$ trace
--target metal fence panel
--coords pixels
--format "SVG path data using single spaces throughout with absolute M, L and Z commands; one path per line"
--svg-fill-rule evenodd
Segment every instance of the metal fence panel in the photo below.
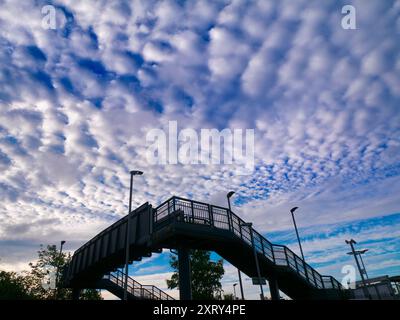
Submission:
M 211 205 L 212 215 L 215 228 L 216 227 L 222 229 L 229 229 L 229 222 L 227 210 L 212 206 Z
M 282 246 L 273 245 L 273 250 L 275 259 L 275 263 L 278 265 L 287 265 L 287 261 L 286 256 L 284 249 L 284 247 Z

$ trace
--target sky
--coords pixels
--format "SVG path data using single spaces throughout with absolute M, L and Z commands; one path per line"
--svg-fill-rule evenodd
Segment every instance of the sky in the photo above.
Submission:
M 272 241 L 286 245 L 298 252 L 289 209 L 298 205 L 297 220 L 307 261 L 319 271 L 341 278 L 341 267 L 352 262 L 345 239 L 355 238 L 360 248 L 369 248 L 364 260 L 370 275 L 400 274 L 400 40 L 400 0 L 328 1 L 305 0 L 287 1 L 214 1 L 93 0 L 25 1 L 0 0 L 0 270 L 25 270 L 41 245 L 67 240 L 65 249 L 71 252 L 127 213 L 130 169 L 142 170 L 145 174 L 134 179 L 134 207 L 147 201 L 156 206 L 173 194 L 225 206 L 227 191 L 236 190 L 233 200 L 234 211 Z M 147 133 L 154 129 L 166 130 L 170 121 L 176 121 L 179 129 L 253 129 L 255 137 L 254 153 L 255 167 L 251 174 L 239 175 L 235 164 L 153 164 L 149 162 Z M 170 273 L 167 251 L 142 261 L 131 269 L 134 279 L 161 284 L 163 288 Z M 342 7 L 349 3 L 355 8 L 356 29 L 343 29 Z M 44 28 L 42 7 L 52 4 L 56 11 L 55 29 Z M 228 293 L 237 279 L 234 267 L 226 264 L 224 287 Z M 254 298 L 258 291 L 246 280 L 246 292 Z

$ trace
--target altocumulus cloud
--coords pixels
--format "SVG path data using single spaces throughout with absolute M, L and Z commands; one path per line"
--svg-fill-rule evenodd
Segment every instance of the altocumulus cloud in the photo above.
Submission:
M 226 190 L 237 190 L 236 206 L 244 218 L 255 222 L 263 232 L 277 232 L 291 226 L 287 210 L 293 205 L 299 205 L 307 214 L 302 225 L 319 234 L 318 226 L 393 214 L 399 211 L 400 171 L 400 49 L 400 1 L 205 1 L 109 1 L 20 1 L 2 0 L 0 4 L 0 245 L 1 264 L 11 268 L 33 257 L 33 245 L 68 239 L 71 250 L 126 212 L 129 168 L 137 168 L 146 171 L 135 183 L 135 205 L 147 201 L 155 204 L 173 194 L 224 204 Z M 234 176 L 231 166 L 149 166 L 146 159 L 146 131 L 153 128 L 164 128 L 171 119 L 182 128 L 229 128 L 256 129 L 256 170 L 252 176 Z M 341 26 L 341 7 L 351 3 L 357 11 L 357 30 L 344 30 Z M 41 7 L 49 4 L 56 6 L 57 27 L 54 31 L 43 29 Z M 373 230 L 383 235 L 390 233 L 391 224 Z

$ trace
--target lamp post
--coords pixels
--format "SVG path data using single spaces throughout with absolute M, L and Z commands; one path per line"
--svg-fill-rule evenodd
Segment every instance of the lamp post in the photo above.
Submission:
M 366 286 L 366 282 L 364 277 L 364 273 L 362 271 L 361 266 L 359 262 L 357 257 L 358 255 L 353 245 L 358 243 L 353 239 L 349 239 L 351 240 L 345 240 L 346 244 L 349 244 L 351 248 L 351 253 L 354 257 L 356 262 L 357 267 L 359 271 L 363 285 L 364 291 L 365 296 L 371 299 L 371 297 L 368 290 Z
M 241 226 L 244 227 L 249 227 L 250 231 L 251 242 L 252 244 L 254 255 L 257 273 L 258 280 L 260 287 L 261 294 L 260 295 L 262 300 L 264 300 L 264 294 L 262 284 L 263 283 L 260 270 L 257 252 L 256 249 L 254 239 L 252 225 L 252 223 L 242 223 Z
M 241 274 L 240 269 L 236 269 L 238 270 L 238 275 L 240 287 L 241 295 L 242 300 L 244 300 L 244 292 L 243 287 Z M 229 214 L 231 215 L 232 214 L 231 207 L 230 199 L 235 193 L 234 191 L 230 191 L 229 193 L 228 191 L 227 198 L 229 210 Z
M 362 254 L 365 254 L 368 250 L 369 249 L 364 249 L 362 250 L 355 250 L 354 252 L 360 259 L 362 267 L 362 270 L 367 279 L 369 278 L 368 276 L 364 262 L 362 258 Z M 346 254 L 350 255 L 354 255 L 353 252 L 349 252 Z
M 134 171 L 130 171 L 130 185 L 129 206 L 129 211 L 127 217 L 126 239 L 126 247 L 125 268 L 125 273 L 124 294 L 124 300 L 128 300 L 128 277 L 129 255 L 129 245 L 130 217 L 132 209 L 132 202 L 133 180 L 133 176 L 138 175 L 142 175 L 143 173 L 142 171 L 132 170 Z
M 56 279 L 56 287 L 55 296 L 56 300 L 58 298 L 59 290 L 59 271 L 60 265 L 62 254 L 63 245 L 64 245 L 66 241 L 62 240 L 60 244 L 61 244 L 60 247 L 59 256 L 59 260 L 57 264 Z
M 294 214 L 294 213 L 298 208 L 299 207 L 294 207 L 290 210 L 292 217 L 292 219 L 294 224 L 295 230 L 297 237 L 298 242 L 303 261 L 305 262 L 305 260 L 303 252 L 299 235 L 295 219 Z
M 233 284 L 234 294 L 234 300 L 237 300 L 236 291 L 236 289 L 237 283 L 235 283 Z

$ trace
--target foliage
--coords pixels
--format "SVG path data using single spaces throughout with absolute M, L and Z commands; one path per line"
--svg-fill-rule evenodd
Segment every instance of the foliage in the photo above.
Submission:
M 223 299 L 226 300 L 234 300 L 234 295 L 231 293 L 227 293 L 229 294 L 223 294 Z
M 35 264 L 34 262 L 29 263 L 31 270 L 25 275 L 30 291 L 34 293 L 34 294 L 37 299 L 56 299 L 56 293 L 58 299 L 65 299 L 69 298 L 68 293 L 69 290 L 64 289 L 60 289 L 57 294 L 55 290 L 50 288 L 53 281 L 55 286 L 57 268 L 62 269 L 70 259 L 70 255 L 65 253 L 60 254 L 55 245 L 48 245 L 45 249 L 42 245 L 38 253 L 38 259 Z M 47 283 L 49 286 L 43 285 Z
M 220 282 L 224 273 L 223 260 L 221 259 L 216 262 L 210 260 L 210 251 L 192 250 L 190 255 L 191 275 L 192 296 L 194 300 L 213 299 L 221 298 L 222 289 L 221 282 Z M 167 280 L 167 285 L 169 289 L 179 288 L 179 269 L 177 256 L 171 255 L 170 260 L 170 265 L 175 271 L 169 280 Z
M 15 272 L 0 271 L 0 300 L 20 300 L 33 299 L 34 297 L 29 291 L 26 286 L 25 278 L 23 276 L 19 275 Z
M 54 288 L 57 281 L 57 269 L 59 272 L 58 281 L 61 285 L 62 271 L 66 265 L 71 259 L 71 255 L 64 252 L 60 254 L 55 245 L 47 245 L 46 249 L 42 245 L 38 253 L 38 261 L 29 263 L 30 271 L 26 271 L 19 274 L 12 272 L 0 271 L 0 299 L 38 299 L 42 300 L 57 299 L 63 300 L 72 299 L 72 291 L 61 286 L 58 290 Z M 82 291 L 81 299 L 86 300 L 98 300 L 102 299 L 99 291 L 92 289 Z

